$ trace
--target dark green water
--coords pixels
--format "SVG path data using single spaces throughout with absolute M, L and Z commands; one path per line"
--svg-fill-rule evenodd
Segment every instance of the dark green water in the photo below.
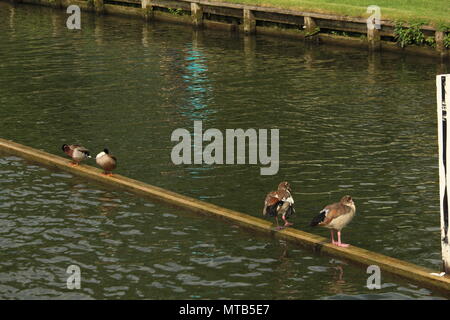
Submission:
M 293 219 L 294 227 L 328 237 L 328 230 L 308 228 L 308 222 L 326 204 L 337 201 L 343 194 L 352 194 L 357 207 L 357 217 L 342 234 L 345 242 L 437 270 L 440 266 L 438 182 L 436 126 L 435 74 L 448 68 L 432 60 L 386 54 L 369 57 L 366 52 L 304 45 L 296 41 L 259 37 L 253 42 L 225 32 L 195 32 L 189 27 L 164 24 L 147 25 L 138 20 L 82 15 L 82 31 L 72 31 L 65 28 L 65 12 L 34 6 L 12 7 L 0 2 L 0 136 L 59 155 L 62 143 L 82 143 L 96 153 L 106 146 L 119 158 L 118 173 L 158 186 L 260 217 L 264 195 L 284 179 L 293 185 L 297 214 Z M 338 260 L 304 251 L 283 242 L 252 233 L 221 221 L 185 212 L 94 185 L 65 173 L 51 171 L 7 155 L 0 155 L 0 242 L 2 249 L 0 263 L 0 298 L 139 298 L 162 299 L 176 298 L 279 299 L 353 298 L 431 298 L 440 294 L 383 275 L 381 290 L 366 289 L 366 271 Z M 193 130 L 193 120 L 202 120 L 204 128 L 280 129 L 280 170 L 276 176 L 260 176 L 259 165 L 174 165 L 171 161 L 171 133 L 178 128 Z M 82 272 L 82 290 L 66 289 L 66 268 L 72 264 L 80 265 Z

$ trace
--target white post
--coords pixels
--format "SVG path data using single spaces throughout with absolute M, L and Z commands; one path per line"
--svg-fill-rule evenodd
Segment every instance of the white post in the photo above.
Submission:
M 447 176 L 447 164 L 450 164 L 450 150 L 447 149 L 447 141 L 450 141 L 450 125 L 447 130 L 447 111 L 446 107 L 450 105 L 450 74 L 445 75 L 438 75 L 436 79 L 437 91 L 438 137 L 439 151 L 439 165 L 440 187 L 440 209 L 441 231 L 442 258 L 443 262 L 443 270 L 446 274 L 450 274 L 450 242 L 449 213 L 450 203 L 448 193 L 448 186 L 450 186 L 450 171 Z

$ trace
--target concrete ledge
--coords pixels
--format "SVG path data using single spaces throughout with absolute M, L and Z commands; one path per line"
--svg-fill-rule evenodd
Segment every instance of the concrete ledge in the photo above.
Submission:
M 434 271 L 403 261 L 356 247 L 342 248 L 331 245 L 328 239 L 292 228 L 288 228 L 280 231 L 275 231 L 271 222 L 258 218 L 211 204 L 135 180 L 116 174 L 112 177 L 103 176 L 100 169 L 85 165 L 74 167 L 68 165 L 69 159 L 63 158 L 7 140 L 0 139 L 0 151 L 18 156 L 27 160 L 41 164 L 48 167 L 66 171 L 71 173 L 94 181 L 166 203 L 195 212 L 217 217 L 266 234 L 287 240 L 303 247 L 311 249 L 316 252 L 327 254 L 353 262 L 363 266 L 376 265 L 383 271 L 407 280 L 415 282 L 425 287 L 435 289 L 450 297 L 450 276 L 437 277 L 430 274 Z

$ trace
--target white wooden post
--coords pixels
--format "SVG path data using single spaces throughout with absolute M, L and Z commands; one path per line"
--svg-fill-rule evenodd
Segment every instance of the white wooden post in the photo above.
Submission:
M 203 23 L 203 7 L 197 3 L 191 3 L 191 12 L 192 22 L 195 27 L 201 27 Z
M 450 164 L 450 148 L 447 148 L 447 142 L 450 141 L 450 126 L 447 127 L 447 106 L 450 106 L 450 74 L 445 75 L 438 75 L 436 79 L 437 91 L 438 137 L 439 151 L 439 165 L 440 187 L 440 209 L 441 231 L 442 261 L 443 259 L 443 270 L 446 274 L 450 274 L 450 239 L 449 216 L 450 203 L 448 193 L 450 190 L 450 171 L 447 175 L 447 165 Z
M 246 8 L 244 8 L 243 11 L 243 15 L 244 33 L 247 34 L 251 34 L 255 33 L 256 29 L 256 21 L 253 13 L 250 9 Z
M 141 0 L 141 5 L 144 19 L 147 21 L 152 20 L 153 16 L 153 8 L 152 3 L 151 5 L 152 0 Z

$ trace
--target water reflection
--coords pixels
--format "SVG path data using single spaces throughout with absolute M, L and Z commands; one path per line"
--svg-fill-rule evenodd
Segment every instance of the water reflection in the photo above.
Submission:
M 54 37 L 58 37 L 60 35 L 61 31 L 65 27 L 65 22 L 60 15 L 59 15 L 55 13 L 51 15 L 52 32 L 52 36 Z
M 100 214 L 104 216 L 110 216 L 118 210 L 116 209 L 120 206 L 119 205 L 116 200 L 116 198 L 112 196 L 112 194 L 107 193 L 98 198 L 99 202 L 100 200 L 101 205 L 99 206 Z
M 97 45 L 103 45 L 104 43 L 103 39 L 104 37 L 103 31 L 104 27 L 102 21 L 103 23 L 103 19 L 99 18 L 94 20 L 94 35 L 95 41 Z
M 142 29 L 142 45 L 146 48 L 150 47 L 149 46 L 149 38 L 151 34 L 149 31 L 149 26 L 147 24 L 143 24 Z
M 255 64 L 256 44 L 256 38 L 257 37 L 245 35 L 243 40 L 244 48 L 244 54 L 245 60 L 246 72 L 253 72 L 255 68 Z
M 182 77 L 187 86 L 186 88 L 188 95 L 187 105 L 180 107 L 184 110 L 180 112 L 193 122 L 195 120 L 207 120 L 209 115 L 213 112 L 208 105 L 209 96 L 214 93 L 208 78 L 207 58 L 199 46 L 198 31 L 193 33 L 193 39 L 191 44 L 187 44 L 184 50 L 185 67 L 185 71 Z
M 342 265 L 338 265 L 330 268 L 330 272 L 332 272 L 332 279 L 329 286 L 328 291 L 329 294 L 339 294 L 348 291 L 347 288 L 346 282 L 344 279 L 344 269 Z
M 11 6 L 9 9 L 9 24 L 10 28 L 12 31 L 12 36 L 14 36 L 15 28 L 14 22 L 16 9 L 14 6 Z

